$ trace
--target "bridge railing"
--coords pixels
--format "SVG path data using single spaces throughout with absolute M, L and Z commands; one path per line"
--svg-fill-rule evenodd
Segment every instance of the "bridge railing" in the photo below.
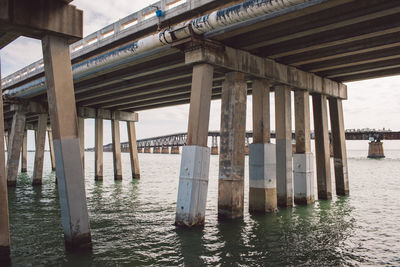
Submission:
M 93 51 L 101 47 L 109 44 L 117 40 L 142 31 L 148 28 L 153 27 L 161 21 L 165 21 L 196 9 L 202 6 L 208 5 L 213 2 L 220 2 L 216 0 L 161 0 L 137 12 L 131 14 L 85 37 L 81 40 L 72 44 L 70 47 L 71 59 L 75 59 L 85 54 Z M 3 90 L 26 79 L 36 76 L 44 71 L 44 67 L 43 60 L 41 59 L 6 77 L 1 80 Z M 156 15 L 156 7 L 163 11 L 164 16 L 159 19 Z

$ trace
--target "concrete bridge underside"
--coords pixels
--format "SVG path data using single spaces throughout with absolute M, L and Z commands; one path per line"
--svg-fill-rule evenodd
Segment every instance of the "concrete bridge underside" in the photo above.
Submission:
M 138 24 L 126 30 L 121 23 L 109 26 L 71 46 L 72 74 L 67 44 L 72 36 L 61 37 L 48 30 L 31 36 L 43 39 L 44 62 L 37 62 L 2 80 L 5 99 L 4 121 L 10 132 L 8 164 L 9 177 L 16 178 L 25 125 L 37 125 L 37 140 L 43 140 L 48 123 L 48 112 L 55 140 L 56 165 L 59 188 L 69 187 L 79 190 L 78 207 L 75 201 L 60 193 L 60 198 L 70 201 L 69 205 L 62 206 L 63 212 L 72 212 L 73 219 L 79 221 L 83 235 L 70 239 L 71 229 L 64 228 L 67 245 L 74 247 L 90 246 L 90 235 L 84 191 L 82 157 L 82 144 L 85 118 L 96 118 L 96 179 L 101 180 L 97 173 L 102 167 L 102 123 L 104 119 L 112 119 L 112 125 L 115 180 L 121 178 L 119 120 L 127 121 L 131 149 L 136 149 L 135 122 L 134 112 L 161 107 L 190 103 L 187 144 L 183 150 L 176 215 L 176 225 L 193 226 L 204 224 L 210 150 L 207 145 L 210 99 L 221 99 L 221 129 L 218 216 L 221 220 L 243 217 L 245 124 L 246 96 L 253 94 L 253 142 L 250 146 L 250 176 L 249 207 L 251 212 L 269 212 L 296 204 L 313 203 L 313 171 L 314 157 L 311 152 L 310 131 L 310 94 L 312 99 L 316 147 L 317 186 L 319 199 L 332 199 L 330 170 L 328 120 L 327 109 L 329 105 L 334 151 L 336 194 L 349 195 L 342 101 L 347 99 L 347 88 L 344 82 L 394 75 L 399 73 L 399 59 L 400 3 L 390 0 L 336 0 L 250 1 L 233 6 L 231 1 L 191 0 L 185 5 L 196 9 L 171 9 L 163 19 L 144 20 L 145 11 L 134 16 Z M 0 36 L 3 45 L 13 39 L 12 34 L 27 35 L 26 31 L 37 33 L 30 28 L 19 29 L 3 27 L 5 21 L 0 21 L 0 32 L 7 33 Z M 270 143 L 270 92 L 275 94 L 276 145 Z M 291 96 L 294 90 L 295 112 L 296 154 L 292 155 Z M 137 162 L 137 151 L 131 150 L 132 170 Z M 8 230 L 0 229 L 0 237 L 8 238 Z M 162 0 L 159 5 L 167 6 L 170 1 Z M 70 170 L 76 170 L 73 164 L 78 164 L 78 175 Z M 185 24 L 176 24 L 188 19 L 195 19 Z M 262 2 L 266 11 L 260 12 Z M 7 196 L 3 189 L 0 196 Z M 0 128 L 0 138 L 4 131 Z

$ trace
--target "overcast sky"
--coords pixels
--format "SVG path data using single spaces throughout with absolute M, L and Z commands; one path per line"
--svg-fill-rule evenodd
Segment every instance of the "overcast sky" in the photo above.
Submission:
M 400 76 L 369 80 L 360 82 L 348 83 L 348 100 L 344 101 L 345 128 L 389 128 L 393 130 L 400 130 L 400 121 L 397 117 L 400 113 Z M 114 22 L 151 4 L 155 0 L 127 1 L 129 0 L 104 1 L 74 0 L 73 4 L 84 11 L 84 32 L 85 36 L 102 28 Z M 184 105 L 139 112 L 139 122 L 136 127 L 138 139 L 148 137 L 186 131 L 189 106 Z M 1 76 L 4 77 L 42 58 L 41 41 L 21 37 L 1 50 Z M 220 130 L 220 101 L 213 101 L 211 106 L 210 123 L 210 130 Z M 94 147 L 94 121 L 89 119 L 85 121 L 85 147 Z M 105 121 L 104 128 L 104 144 L 111 143 L 111 130 L 109 121 Z M 247 129 L 251 131 L 251 97 L 248 97 L 247 106 Z M 127 141 L 126 127 L 125 123 L 121 123 L 121 142 Z M 271 108 L 271 123 L 274 130 L 274 112 Z M 28 140 L 30 149 L 34 149 L 34 143 Z M 33 133 L 29 133 L 29 139 L 33 141 Z M 273 106 L 274 100 L 272 95 L 271 103 Z

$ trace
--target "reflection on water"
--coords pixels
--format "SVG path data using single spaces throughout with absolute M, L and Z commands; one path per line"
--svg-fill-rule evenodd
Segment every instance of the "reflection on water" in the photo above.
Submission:
M 55 173 L 51 171 L 48 154 L 45 159 L 44 178 L 42 187 L 31 187 L 34 154 L 29 152 L 28 174 L 20 174 L 16 188 L 9 188 L 12 253 L 12 261 L 15 266 L 35 265 L 67 265 L 86 266 L 111 265 L 183 265 L 192 266 L 215 265 L 293 265 L 298 266 L 379 265 L 400 265 L 400 233 L 398 223 L 400 216 L 398 205 L 400 201 L 400 151 L 391 152 L 393 156 L 388 159 L 378 161 L 364 159 L 360 151 L 349 151 L 349 165 L 351 197 L 336 197 L 331 201 L 318 201 L 313 205 L 283 209 L 276 213 L 264 216 L 246 214 L 242 220 L 217 222 L 217 194 L 218 156 L 211 156 L 209 187 L 205 227 L 193 229 L 176 228 L 173 224 L 174 220 L 180 161 L 180 155 L 164 155 L 140 154 L 142 180 L 131 180 L 129 154 L 123 154 L 123 181 L 113 181 L 112 153 L 105 153 L 105 174 L 103 182 L 94 181 L 93 153 L 86 152 L 86 189 L 92 234 L 93 248 L 92 253 L 74 254 L 67 253 L 64 248 L 57 189 L 55 182 Z M 244 199 L 246 210 L 248 196 Z M 248 185 L 246 176 L 246 192 Z

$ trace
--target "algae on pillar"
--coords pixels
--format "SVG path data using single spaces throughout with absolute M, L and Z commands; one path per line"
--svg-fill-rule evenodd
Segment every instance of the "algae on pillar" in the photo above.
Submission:
M 249 211 L 263 213 L 277 211 L 276 173 L 276 145 L 270 143 L 270 100 L 269 96 L 270 92 L 270 84 L 268 80 L 254 80 L 252 88 L 253 120 L 253 143 L 249 145 Z
M 204 224 L 208 185 L 210 150 L 207 146 L 209 119 L 212 90 L 213 74 L 213 66 L 206 64 L 193 65 L 193 70 L 191 91 L 187 141 L 187 145 L 183 147 L 181 160 L 181 164 L 177 202 L 175 224 L 179 226 L 186 226 L 190 227 Z
M 292 142 L 291 119 L 291 91 L 289 87 L 285 85 L 275 86 L 275 113 L 276 135 L 276 168 L 277 190 L 277 199 L 279 207 L 287 207 L 293 205 L 293 183 L 292 160 Z
M 225 74 L 225 80 L 222 85 L 221 110 L 220 148 L 219 167 L 218 202 L 218 219 L 233 219 L 243 217 L 244 201 L 244 173 L 246 126 L 246 110 L 247 86 L 244 74 L 237 72 L 233 72 Z
M 295 108 L 295 126 L 296 148 L 295 154 L 293 155 L 294 187 L 294 200 L 295 204 L 301 205 L 313 203 L 315 199 L 314 196 L 314 181 L 313 166 L 314 159 L 311 150 L 310 123 L 310 116 L 309 95 L 308 91 L 296 90 L 294 94 Z
M 88 214 L 85 191 L 84 176 L 80 150 L 80 144 L 78 136 L 77 115 L 72 76 L 72 72 L 68 42 L 63 37 L 49 36 L 45 36 L 42 41 L 46 82 L 51 123 L 54 142 L 54 148 L 56 159 L 56 172 L 58 184 L 58 188 L 61 210 L 61 215 L 65 241 L 67 249 L 71 250 L 87 248 L 91 248 L 91 237 Z
M 315 140 L 316 164 L 317 176 L 318 198 L 321 199 L 328 200 L 332 198 L 331 180 L 330 165 L 330 151 L 329 138 L 328 127 L 327 104 L 327 96 L 320 94 L 312 94 L 313 105 Z

